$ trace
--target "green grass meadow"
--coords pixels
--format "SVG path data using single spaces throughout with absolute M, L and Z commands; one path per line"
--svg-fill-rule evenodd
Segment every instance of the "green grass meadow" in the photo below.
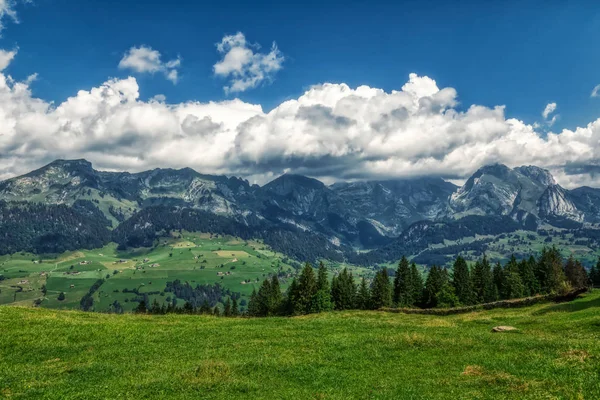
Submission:
M 296 399 L 600 399 L 600 290 L 569 303 L 545 303 L 518 309 L 500 309 L 450 316 L 411 315 L 365 311 L 335 312 L 300 317 L 256 319 L 182 315 L 145 316 L 130 314 L 120 315 L 6 306 L 0 307 L 0 397 L 13 399 Z M 520 330 L 513 333 L 491 333 L 491 327 L 510 324 Z

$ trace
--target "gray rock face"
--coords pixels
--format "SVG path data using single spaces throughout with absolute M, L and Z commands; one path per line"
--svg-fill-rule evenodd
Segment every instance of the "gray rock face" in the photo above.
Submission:
M 482 167 L 471 176 L 462 187 L 451 195 L 448 214 L 458 217 L 469 215 L 507 215 L 512 212 L 522 187 L 520 180 L 522 176 L 518 173 L 501 164 Z
M 436 219 L 442 215 L 446 208 L 449 196 L 458 188 L 454 185 L 439 178 L 420 178 L 415 179 L 357 182 L 349 183 L 343 182 L 332 185 L 331 189 L 343 199 L 347 208 L 352 209 L 372 222 L 382 234 L 394 236 L 398 235 L 401 231 L 414 222 L 425 219 L 430 220 Z
M 553 217 L 559 217 L 564 218 L 578 222 L 583 222 L 584 218 L 583 212 L 579 211 L 571 199 L 570 199 L 567 191 L 558 185 L 550 185 L 544 192 L 538 201 L 539 209 L 539 215 L 544 218 Z
M 587 187 L 579 187 L 568 192 L 568 197 L 579 211 L 583 213 L 585 221 L 595 223 L 600 222 L 600 189 Z
M 455 218 L 467 215 L 507 215 L 521 221 L 529 215 L 543 220 L 551 218 L 563 218 L 578 222 L 584 221 L 585 217 L 584 213 L 578 209 L 572 199 L 571 193 L 557 184 L 549 171 L 533 166 L 527 166 L 511 169 L 503 165 L 482 166 L 463 186 L 451 196 L 448 215 Z

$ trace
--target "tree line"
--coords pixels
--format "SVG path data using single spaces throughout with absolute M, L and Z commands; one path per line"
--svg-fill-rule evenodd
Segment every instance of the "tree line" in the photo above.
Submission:
M 145 301 L 141 301 L 133 311 L 137 314 L 144 314 L 161 315 L 174 313 L 179 314 L 210 315 L 228 317 L 237 317 L 242 315 L 239 306 L 236 296 L 226 299 L 223 305 L 223 310 L 220 309 L 218 305 L 211 307 L 207 299 L 200 306 L 196 307 L 190 301 L 186 301 L 183 307 L 177 307 L 173 301 L 167 304 L 161 304 L 155 299 L 149 307 Z
M 473 305 L 503 300 L 520 298 L 539 294 L 564 293 L 591 285 L 600 286 L 600 261 L 588 273 L 580 262 L 572 257 L 565 261 L 558 250 L 554 248 L 544 248 L 537 260 L 534 256 L 518 261 L 514 256 L 504 265 L 497 263 L 493 267 L 485 255 L 470 268 L 463 256 L 455 259 L 452 271 L 435 265 L 431 267 L 425 280 L 414 262 L 410 263 L 406 257 L 402 257 L 395 272 L 389 273 L 387 268 L 379 269 L 370 283 L 363 277 L 358 285 L 352 273 L 346 268 L 329 282 L 327 269 L 322 262 L 316 271 L 308 262 L 298 277 L 294 279 L 284 295 L 281 290 L 277 275 L 264 280 L 258 291 L 253 291 L 248 304 L 248 315 L 261 317 L 280 315 L 299 315 L 334 310 L 365 309 L 377 309 L 385 307 L 412 308 L 443 308 Z

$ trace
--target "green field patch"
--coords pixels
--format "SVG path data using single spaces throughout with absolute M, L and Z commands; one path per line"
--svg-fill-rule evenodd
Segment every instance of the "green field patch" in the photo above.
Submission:
M 196 247 L 196 244 L 190 241 L 180 241 L 174 244 L 173 245 L 174 248 L 187 248 Z
M 136 289 L 146 292 L 163 291 L 167 282 L 178 279 L 191 285 L 220 283 L 223 287 L 246 296 L 268 276 L 283 271 L 291 274 L 295 272 L 293 268 L 283 262 L 283 255 L 269 251 L 261 242 L 247 242 L 235 237 L 198 234 L 187 232 L 176 232 L 173 236 L 159 240 L 159 246 L 149 249 L 135 249 L 131 251 L 117 251 L 116 244 L 110 244 L 100 249 L 86 250 L 65 253 L 54 259 L 45 257 L 42 263 L 33 255 L 26 253 L 0 257 L 0 273 L 8 279 L 29 279 L 44 272 L 48 277 L 48 294 L 41 307 L 79 309 L 79 302 L 96 280 L 105 279 L 104 283 L 94 296 L 94 311 L 107 311 L 110 304 L 117 300 L 126 310 L 131 310 L 134 305 L 122 303 L 136 295 L 122 293 L 123 289 Z M 0 304 L 13 303 L 15 299 L 13 291 L 3 290 L 0 294 Z M 64 290 L 66 298 L 63 302 L 55 298 Z M 34 298 L 27 297 L 22 305 L 32 305 Z M 282 285 L 284 291 L 289 283 L 283 278 Z M 35 296 L 42 297 L 40 290 L 36 289 Z M 178 243 L 187 243 L 186 246 L 175 247 Z
M 54 260 L 54 262 L 59 263 L 65 263 L 76 260 L 85 258 L 85 254 L 81 251 L 76 251 L 74 252 L 69 252 L 65 253 Z
M 237 260 L 238 259 L 242 259 L 250 257 L 250 256 L 246 251 L 240 250 L 222 250 L 220 251 L 214 251 L 214 253 L 220 257 L 225 258 L 229 258 Z

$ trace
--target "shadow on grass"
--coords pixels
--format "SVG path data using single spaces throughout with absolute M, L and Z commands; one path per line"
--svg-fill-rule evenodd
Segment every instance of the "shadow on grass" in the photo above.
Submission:
M 575 312 L 584 310 L 589 308 L 596 307 L 600 307 L 600 297 L 596 297 L 594 298 L 590 298 L 586 300 L 585 298 L 578 300 L 580 301 L 558 304 L 552 305 L 544 308 L 532 314 L 534 315 L 543 315 L 550 312 Z

